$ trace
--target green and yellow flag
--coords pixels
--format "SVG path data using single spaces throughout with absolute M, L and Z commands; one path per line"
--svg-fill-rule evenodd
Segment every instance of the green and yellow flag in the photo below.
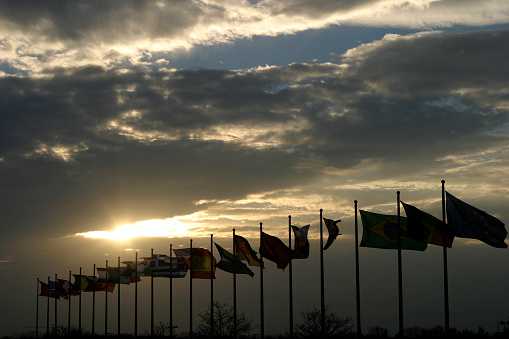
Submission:
M 427 243 L 414 240 L 405 236 L 407 228 L 407 219 L 404 217 L 400 217 L 401 226 L 398 225 L 398 217 L 396 216 L 378 214 L 360 210 L 363 227 L 363 234 L 360 246 L 363 247 L 367 247 L 387 249 L 398 249 L 398 239 L 401 238 L 401 249 L 424 251 L 427 247 Z

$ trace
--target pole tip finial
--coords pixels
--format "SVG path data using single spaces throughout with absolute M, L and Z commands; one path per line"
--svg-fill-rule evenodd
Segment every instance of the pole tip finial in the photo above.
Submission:
M 397 191 L 398 196 L 400 193 L 400 191 Z
M 357 204 L 359 202 L 356 200 L 354 200 L 354 203 Z
M 444 184 L 445 182 L 445 180 L 441 180 L 441 183 Z

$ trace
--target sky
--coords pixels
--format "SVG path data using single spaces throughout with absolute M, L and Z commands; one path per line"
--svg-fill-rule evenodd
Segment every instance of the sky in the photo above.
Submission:
M 397 190 L 402 200 L 441 218 L 441 179 L 448 193 L 508 222 L 509 114 L 509 0 L 433 0 L 266 0 L 80 1 L 0 1 L 0 208 L 2 235 L 0 239 L 1 303 L 0 336 L 35 330 L 37 278 L 68 277 L 69 272 L 91 274 L 94 263 L 99 267 L 151 253 L 169 254 L 170 243 L 175 248 L 210 247 L 210 237 L 230 251 L 233 228 L 258 250 L 260 222 L 266 232 L 288 242 L 288 223 L 299 226 L 310 224 L 311 258 L 293 262 L 295 324 L 301 322 L 300 313 L 320 306 L 319 255 L 319 209 L 327 218 L 341 219 L 339 239 L 324 253 L 326 302 L 332 312 L 355 320 L 355 199 L 360 209 L 385 214 L 397 214 Z M 497 321 L 509 321 L 507 286 L 509 282 L 507 251 L 472 240 L 457 238 L 448 253 L 450 314 L 452 328 L 497 331 Z M 403 252 L 404 327 L 431 327 L 444 324 L 442 248 L 430 245 L 425 252 Z M 361 323 L 364 334 L 373 326 L 385 327 L 394 336 L 398 327 L 397 252 L 390 250 L 360 248 Z M 288 333 L 288 270 L 282 271 L 269 261 L 265 273 L 265 334 Z M 259 273 L 252 277 L 237 277 L 238 309 L 259 325 Z M 182 333 L 188 331 L 188 279 L 176 281 L 175 322 Z M 156 279 L 155 321 L 169 321 L 169 280 Z M 210 297 L 209 281 L 193 281 L 193 323 L 196 327 Z M 139 332 L 150 328 L 150 283 L 145 280 L 139 284 Z M 122 286 L 122 332 L 133 333 L 133 286 Z M 214 293 L 216 300 L 232 305 L 232 276 L 218 270 Z M 83 298 L 83 327 L 90 330 L 91 296 Z M 97 301 L 96 331 L 102 331 L 104 322 L 103 295 Z M 67 324 L 67 303 L 58 301 L 59 324 Z M 40 298 L 40 324 L 45 324 L 45 298 Z M 110 306 L 109 324 L 116 323 L 116 310 Z M 77 316 L 77 302 L 73 298 L 73 325 Z M 116 306 L 116 292 L 108 298 Z

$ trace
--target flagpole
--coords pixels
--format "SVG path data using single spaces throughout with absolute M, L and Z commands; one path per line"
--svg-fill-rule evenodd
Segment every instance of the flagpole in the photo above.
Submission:
M 47 304 L 47 308 L 46 331 L 46 336 L 49 336 L 49 314 L 50 310 L 49 301 L 49 292 L 50 278 L 49 275 L 47 280 L 48 282 L 48 289 Z
M 105 298 L 105 336 L 107 336 L 107 330 L 108 320 L 107 322 L 108 316 L 108 294 L 107 296 L 108 290 L 108 282 L 109 278 L 108 265 L 108 260 L 106 260 L 106 279 Z
M 54 283 L 55 289 L 55 300 L 54 305 L 55 303 L 54 312 L 55 317 L 54 322 L 54 334 L 57 335 L 57 295 L 58 297 L 57 291 L 58 283 L 57 274 L 55 274 L 55 279 Z
M 171 261 L 170 270 L 170 292 L 169 290 L 170 298 L 170 309 L 169 313 L 170 337 L 172 339 L 173 337 L 173 282 L 172 265 L 173 261 L 172 254 L 172 244 L 170 244 L 170 263 Z
M 135 308 L 134 313 L 135 317 L 134 322 L 134 336 L 136 339 L 137 335 L 137 311 L 138 297 L 137 299 L 138 293 L 138 287 L 137 289 L 138 281 L 138 252 L 136 252 L 135 255 Z
M 449 337 L 449 304 L 448 285 L 448 281 L 447 248 L 447 241 L 446 230 L 445 226 L 442 232 L 443 236 L 443 259 L 444 281 L 444 300 L 445 328 L 445 335 L 446 339 L 450 338 Z M 442 180 L 442 218 L 445 225 L 446 220 L 446 212 L 445 189 L 445 180 Z
M 36 310 L 36 323 L 35 338 L 38 338 L 39 322 L 39 289 L 40 281 L 38 277 L 37 279 L 37 287 Z
M 356 267 L 356 297 L 357 319 L 357 338 L 362 337 L 361 326 L 360 300 L 360 285 L 359 262 L 359 252 L 358 243 L 359 245 L 358 236 L 358 225 L 357 204 L 357 200 L 354 201 L 355 209 L 355 245 Z
M 264 339 L 264 304 L 263 285 L 263 270 L 264 268 L 263 257 L 264 256 L 260 255 L 260 339 Z M 262 222 L 260 222 L 260 247 L 262 247 L 262 227 Z
M 154 285 L 153 287 L 154 277 L 153 272 L 151 272 L 151 329 L 150 334 L 152 338 L 154 335 L 154 297 L 153 299 L 154 293 L 153 294 Z M 151 250 L 151 260 L 154 260 L 153 247 Z
M 120 285 L 121 287 L 120 281 L 121 277 L 120 264 L 120 255 L 118 258 L 118 265 L 119 279 L 119 283 L 117 287 L 118 288 L 117 295 L 117 335 L 120 335 L 120 331 L 121 307 L 121 302 Z
M 399 235 L 398 240 L 398 274 L 399 306 L 399 332 L 398 336 L 403 339 L 403 306 L 402 283 L 402 270 L 401 247 L 401 236 L 402 238 L 401 229 L 400 204 L 400 191 L 397 191 L 397 217 L 399 230 L 398 228 Z
M 93 336 L 95 333 L 95 293 L 96 281 L 95 276 L 96 268 L 96 264 L 94 264 L 93 267 L 93 294 L 92 313 L 92 330 L 91 332 Z
M 83 291 L 82 284 L 82 267 L 80 267 L 80 285 L 79 304 L 79 315 L 78 326 L 78 330 L 79 334 L 81 334 L 81 330 L 82 322 L 81 324 L 82 318 L 82 289 Z
M 189 338 L 192 338 L 192 314 L 193 316 L 192 309 L 192 279 L 193 271 L 193 267 L 192 244 L 192 239 L 190 239 L 190 309 L 189 328 Z
M 234 312 L 234 316 L 233 320 L 234 324 L 234 339 L 237 339 L 237 308 L 236 287 L 236 259 L 235 255 L 236 255 L 235 234 L 235 229 L 233 229 L 233 261 L 234 259 L 233 266 L 233 294 Z
M 213 297 L 214 299 L 213 290 L 213 264 L 212 265 L 213 259 L 212 261 L 213 255 L 213 234 L 211 234 L 211 242 L 210 246 L 211 250 L 210 249 L 211 255 L 211 269 L 210 274 L 211 272 L 211 279 L 210 277 L 211 283 L 211 298 L 210 303 L 211 301 L 210 308 L 210 337 L 213 338 L 214 336 L 214 322 L 213 313 L 214 315 L 213 308 Z
M 289 224 L 289 306 L 290 328 L 290 339 L 293 339 L 293 294 L 292 273 L 292 256 L 291 243 L 292 239 L 291 232 L 292 232 L 291 225 L 291 215 L 288 216 Z
M 321 333 L 321 337 L 324 338 L 325 334 L 325 307 L 324 284 L 324 273 L 323 250 L 323 222 L 322 218 L 323 209 L 320 209 L 320 266 L 321 288 L 321 310 L 320 315 Z
M 67 290 L 68 294 L 68 333 L 70 336 L 71 328 L 71 281 L 71 271 L 69 271 L 69 278 Z

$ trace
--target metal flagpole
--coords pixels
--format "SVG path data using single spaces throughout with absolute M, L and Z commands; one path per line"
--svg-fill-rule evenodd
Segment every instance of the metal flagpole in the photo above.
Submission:
M 151 274 L 151 329 L 150 334 L 152 338 L 154 335 L 154 292 L 153 294 L 154 286 L 154 276 L 152 271 Z M 153 248 L 151 250 L 151 262 L 154 258 L 154 255 Z
M 447 253 L 447 241 L 446 230 L 445 227 L 442 231 L 443 235 L 443 259 L 444 281 L 444 303 L 445 323 L 444 328 L 445 326 L 445 335 L 446 339 L 450 338 L 449 337 L 449 307 L 448 284 L 448 276 Z M 446 219 L 446 212 L 445 189 L 445 180 L 442 180 L 442 218 L 445 225 Z
M 55 279 L 54 283 L 55 291 L 55 299 L 54 306 L 55 304 L 54 311 L 54 317 L 55 315 L 54 322 L 54 335 L 57 335 L 57 299 L 58 294 L 57 293 L 57 282 L 58 282 L 57 278 L 57 274 L 55 274 Z
M 213 304 L 214 306 L 213 299 L 214 298 L 213 291 L 213 277 L 214 273 L 213 268 L 213 259 L 212 261 L 213 255 L 213 234 L 211 234 L 211 242 L 210 246 L 211 250 L 210 249 L 211 255 L 211 269 L 210 274 L 211 272 L 211 279 L 210 277 L 211 283 L 211 296 L 210 303 L 211 301 L 210 308 L 210 337 L 213 338 L 214 336 L 214 311 Z
M 192 246 L 192 239 L 190 239 L 190 309 L 189 328 L 189 338 L 192 338 L 192 318 L 193 314 L 192 309 L 192 277 L 193 273 Z
M 108 283 L 109 279 L 108 264 L 108 260 L 106 260 L 106 276 L 105 295 L 105 336 L 107 336 L 108 332 L 107 333 L 108 319 Z
M 397 211 L 398 231 L 399 235 L 398 240 L 398 273 L 399 305 L 399 332 L 398 334 L 399 338 L 403 338 L 403 305 L 402 282 L 402 270 L 401 247 L 401 236 L 402 238 L 401 229 L 400 203 L 400 191 L 397 191 Z
M 79 308 L 78 331 L 80 335 L 81 333 L 82 322 L 81 324 L 82 317 L 82 289 L 83 291 L 82 282 L 82 267 L 80 267 L 80 275 L 79 277 L 80 281 L 80 285 L 79 304 Z
M 136 252 L 135 255 L 135 308 L 134 312 L 135 317 L 134 324 L 134 332 L 135 339 L 137 336 L 137 307 L 138 302 L 137 298 L 138 294 L 137 292 L 138 278 L 138 252 Z
M 120 280 L 121 276 L 120 265 L 120 255 L 118 258 L 118 265 L 119 279 L 119 283 L 117 287 L 118 288 L 117 295 L 117 335 L 120 335 L 121 330 L 120 332 L 121 306 L 121 302 L 120 285 L 121 287 Z
M 50 277 L 48 276 L 47 282 L 48 282 L 47 286 L 48 290 L 47 303 L 47 309 L 46 326 L 46 336 L 49 336 L 49 314 L 50 310 L 49 301 L 49 293 Z
M 320 265 L 321 287 L 321 314 L 320 312 L 321 318 L 320 317 L 321 323 L 321 337 L 324 338 L 325 334 L 325 307 L 324 284 L 324 273 L 323 250 L 323 218 L 322 214 L 324 209 L 320 209 Z
M 169 314 L 170 320 L 169 318 L 170 332 L 170 338 L 173 338 L 173 275 L 172 270 L 173 264 L 172 266 L 173 261 L 172 252 L 172 244 L 170 244 L 170 263 L 171 261 L 170 270 L 170 292 L 169 290 L 170 297 L 170 309 Z
M 288 216 L 289 224 L 289 305 L 290 329 L 289 334 L 290 332 L 290 339 L 293 339 L 293 294 L 292 273 L 292 252 L 291 247 L 292 247 L 291 243 L 292 239 L 291 232 L 292 234 L 291 223 L 291 215 Z
M 69 271 L 69 275 L 68 288 L 67 293 L 68 291 L 68 333 L 70 336 L 71 328 L 71 281 L 71 271 Z
M 93 336 L 95 333 L 95 299 L 96 281 L 95 273 L 96 271 L 96 264 L 94 264 L 93 267 L 93 273 L 92 277 L 93 281 L 93 294 L 92 313 L 92 330 L 91 332 Z
M 236 285 L 236 260 L 235 256 L 236 254 L 235 237 L 235 229 L 233 229 L 233 261 L 234 259 L 233 266 L 233 293 L 234 313 L 233 319 L 234 323 L 234 339 L 237 339 L 237 306 Z
M 357 204 L 357 200 L 354 201 L 355 209 L 355 246 L 356 268 L 356 294 L 357 328 L 357 338 L 362 338 L 361 325 L 360 301 L 360 285 L 359 262 L 359 251 L 358 228 L 358 218 L 357 211 L 358 209 Z
M 263 257 L 260 253 L 260 339 L 264 339 L 264 304 L 263 285 L 263 270 L 264 268 Z M 262 246 L 262 222 L 260 222 L 260 249 Z
M 36 324 L 35 337 L 38 338 L 39 322 L 39 289 L 40 281 L 38 277 L 37 279 L 37 291 L 36 308 Z

